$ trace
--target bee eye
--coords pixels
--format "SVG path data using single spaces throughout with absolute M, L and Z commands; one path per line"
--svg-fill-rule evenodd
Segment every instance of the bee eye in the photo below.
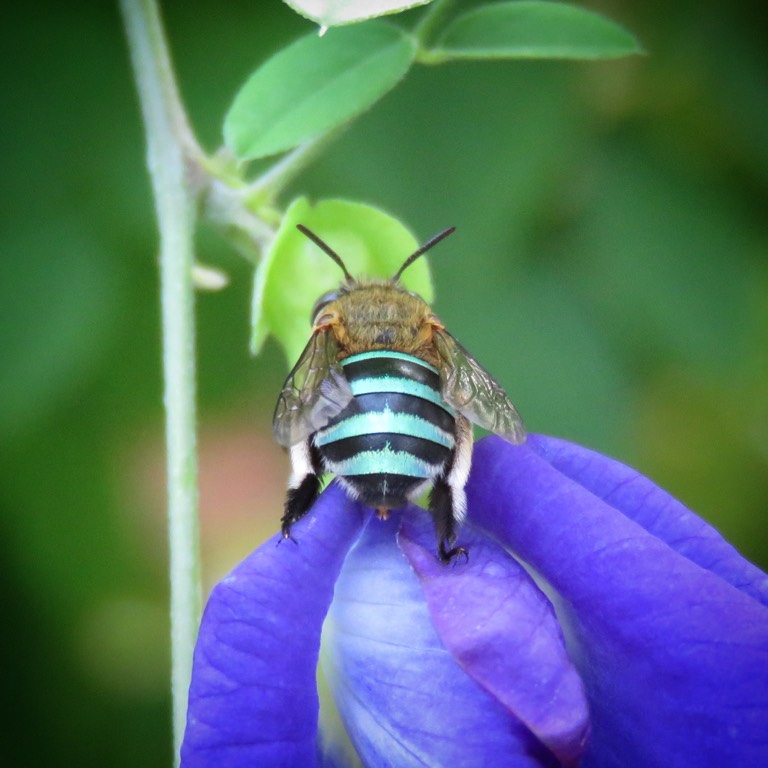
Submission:
M 314 304 L 310 318 L 310 323 L 314 323 L 315 319 L 323 308 L 330 303 L 338 299 L 339 295 L 339 291 L 331 291 L 320 297 Z

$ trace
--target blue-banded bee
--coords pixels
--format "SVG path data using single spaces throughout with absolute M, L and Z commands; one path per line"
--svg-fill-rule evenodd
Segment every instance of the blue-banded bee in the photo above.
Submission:
M 382 518 L 431 486 L 429 509 L 436 529 L 439 557 L 444 563 L 467 551 L 455 545 L 458 528 L 466 514 L 465 486 L 470 471 L 474 423 L 516 444 L 525 440 L 523 421 L 502 388 L 449 333 L 426 302 L 399 283 L 404 270 L 433 246 L 454 231 L 454 227 L 441 232 L 409 256 L 391 280 L 357 280 L 350 275 L 339 255 L 304 225 L 297 228 L 333 259 L 344 272 L 344 280 L 337 291 L 322 295 L 312 312 L 312 336 L 280 392 L 273 419 L 273 429 L 277 442 L 290 449 L 292 469 L 282 522 L 282 536 L 289 538 L 292 525 L 306 514 L 320 491 L 320 474 L 332 472 L 352 497 L 375 509 Z

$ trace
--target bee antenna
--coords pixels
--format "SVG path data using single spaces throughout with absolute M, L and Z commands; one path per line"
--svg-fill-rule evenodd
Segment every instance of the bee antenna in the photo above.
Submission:
M 303 225 L 299 223 L 296 228 L 311 240 L 336 262 L 340 267 L 344 273 L 346 280 L 351 283 L 355 282 L 353 277 L 349 273 L 340 256 L 313 232 Z
M 407 258 L 392 279 L 393 283 L 398 281 L 401 275 L 412 263 L 438 243 L 455 231 L 455 227 L 452 226 L 437 234 L 419 248 Z

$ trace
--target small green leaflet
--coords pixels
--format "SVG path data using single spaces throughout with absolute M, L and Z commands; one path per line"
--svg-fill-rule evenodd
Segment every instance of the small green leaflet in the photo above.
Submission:
M 225 118 L 224 127 L 225 143 L 239 160 L 249 160 L 279 153 L 322 135 L 366 110 L 395 85 L 406 73 L 414 60 L 415 46 L 411 38 L 399 29 L 383 22 L 369 23 L 331 30 L 323 36 L 313 33 L 306 35 L 273 56 L 254 72 L 236 96 Z
M 593 12 L 563 3 L 522 0 L 514 2 L 504 2 L 475 9 L 455 19 L 442 34 L 424 58 L 436 62 L 453 59 L 521 58 L 558 59 L 592 59 L 611 58 L 640 53 L 642 49 L 633 35 L 615 23 Z

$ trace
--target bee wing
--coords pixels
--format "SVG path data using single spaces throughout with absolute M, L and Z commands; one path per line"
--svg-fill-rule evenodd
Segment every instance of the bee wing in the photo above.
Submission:
M 445 401 L 472 422 L 502 437 L 511 443 L 523 443 L 526 433 L 522 419 L 502 388 L 456 340 L 447 331 L 435 329 L 434 333 L 435 347 L 438 356 L 442 396 Z
M 338 347 L 331 331 L 327 329 L 313 334 L 288 377 L 278 398 L 273 418 L 273 432 L 277 442 L 286 447 L 295 445 L 325 425 L 351 401 L 353 394 L 337 359 Z

